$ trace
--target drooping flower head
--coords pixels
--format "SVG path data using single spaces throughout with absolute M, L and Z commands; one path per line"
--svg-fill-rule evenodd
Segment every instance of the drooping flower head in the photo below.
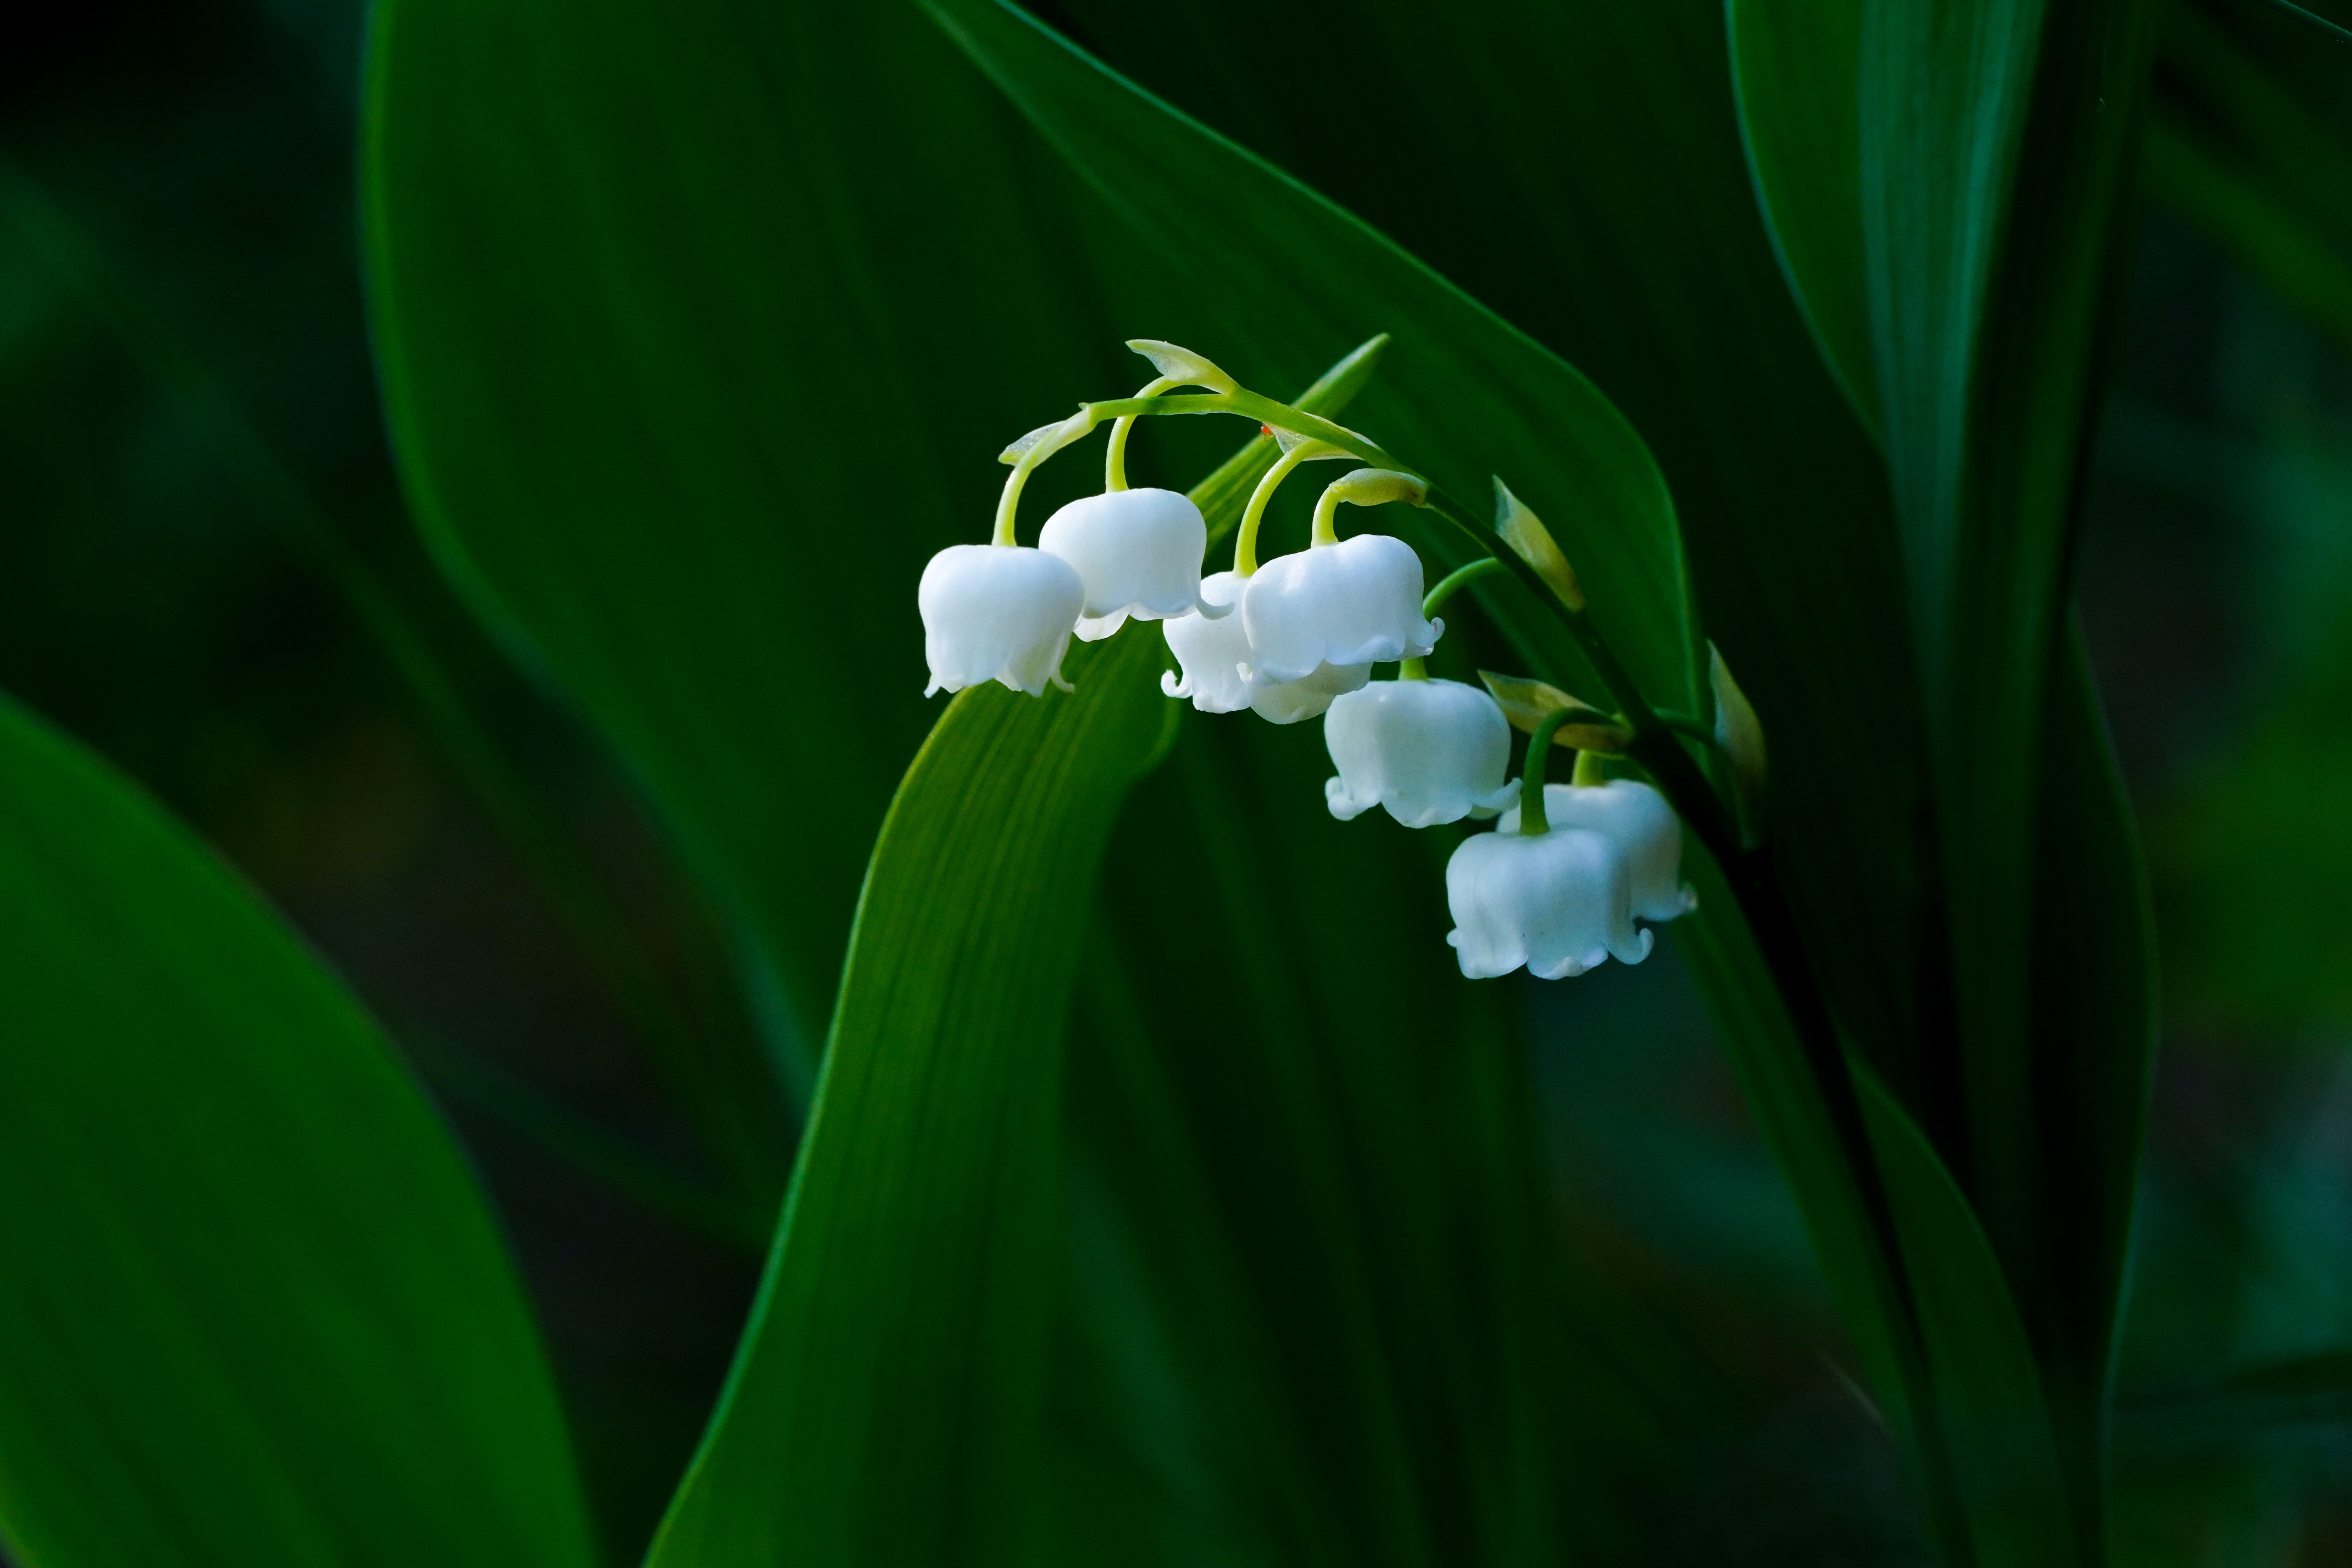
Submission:
M 1654 923 L 1669 921 L 1696 908 L 1696 895 L 1679 879 L 1682 831 L 1679 818 L 1662 795 L 1648 784 L 1621 778 L 1594 785 L 1548 784 L 1543 792 L 1548 819 L 1554 828 L 1579 828 L 1601 833 L 1616 846 L 1629 867 L 1633 914 Z M 1516 832 L 1520 819 L 1516 804 L 1499 818 L 1497 832 Z
M 959 690 L 993 679 L 1011 689 L 1039 696 L 1048 682 L 1067 689 L 1059 668 L 1087 596 L 1077 570 L 1058 555 L 1017 544 L 1013 528 L 1018 499 L 1028 474 L 1047 456 L 1092 429 L 1097 419 L 1085 409 L 1070 419 L 1034 430 L 1009 446 L 1002 458 L 1014 466 L 1001 497 L 991 544 L 950 546 L 931 557 L 919 582 L 918 596 L 931 679 L 924 695 Z
M 1340 500 L 1364 505 L 1424 499 L 1427 486 L 1413 476 L 1368 468 L 1349 474 L 1327 488 L 1316 509 L 1314 540 L 1307 550 L 1275 559 L 1252 576 L 1240 610 L 1251 652 L 1245 674 L 1254 689 L 1290 685 L 1324 700 L 1297 711 L 1299 719 L 1324 711 L 1330 696 L 1363 686 L 1372 664 L 1424 657 L 1443 633 L 1443 625 L 1422 616 L 1423 577 L 1420 556 L 1400 539 L 1373 533 L 1339 541 L 1331 519 Z
M 1086 587 L 1086 604 L 1076 631 L 1081 640 L 1093 641 L 1113 635 L 1129 617 L 1150 621 L 1190 615 L 1201 602 L 1201 568 L 1206 545 L 1206 524 L 1196 504 L 1182 495 L 1164 489 L 1119 489 L 1069 502 L 1053 514 L 1041 530 L 1038 547 L 1072 563 Z
M 1332 700 L 1325 720 L 1325 742 L 1339 774 L 1327 781 L 1327 802 L 1333 816 L 1344 822 L 1379 805 L 1406 827 L 1417 828 L 1493 814 L 1517 798 L 1517 786 L 1504 783 L 1509 758 L 1509 725 L 1499 705 L 1486 691 L 1451 679 L 1402 679 L 1370 683 Z
M 1528 837 L 1515 830 L 1474 834 L 1456 848 L 1446 868 L 1447 896 L 1455 928 L 1448 936 L 1465 977 L 1496 978 L 1523 965 L 1541 979 L 1580 975 L 1612 957 L 1634 964 L 1648 957 L 1654 938 L 1632 921 L 1630 871 L 1622 854 L 1606 836 L 1585 829 L 1557 828 Z
M 1012 689 L 1040 696 L 1048 681 L 1066 688 L 1059 669 L 1085 600 L 1079 574 L 1065 560 L 1037 549 L 991 545 L 952 545 L 935 555 L 926 566 L 918 590 L 930 676 L 926 697 L 943 689 L 951 693 L 992 679 Z

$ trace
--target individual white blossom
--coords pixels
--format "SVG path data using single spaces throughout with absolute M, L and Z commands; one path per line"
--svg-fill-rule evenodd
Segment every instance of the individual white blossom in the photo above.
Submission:
M 1497 977 L 1524 965 L 1539 978 L 1555 979 L 1582 974 L 1612 956 L 1628 964 L 1643 962 L 1653 949 L 1654 934 L 1633 924 L 1631 872 L 1624 857 L 1611 838 L 1590 829 L 1558 827 L 1532 837 L 1505 830 L 1472 835 L 1454 850 L 1446 868 L 1448 903 L 1456 927 L 1446 939 L 1456 950 L 1461 972 L 1470 979 Z
M 1118 489 L 1072 501 L 1056 510 L 1042 528 L 1038 547 L 1072 563 L 1086 587 L 1086 601 L 1075 635 L 1087 642 L 1108 637 L 1129 618 L 1147 620 L 1180 616 L 1194 611 L 1200 600 L 1202 562 L 1206 544 L 1206 523 L 1197 506 L 1184 495 L 1162 489 Z
M 1337 693 L 1363 685 L 1371 664 L 1426 656 L 1443 632 L 1443 623 L 1425 620 L 1420 611 L 1423 583 L 1421 560 L 1409 545 L 1391 536 L 1365 534 L 1276 558 L 1250 577 L 1240 611 L 1249 647 L 1247 678 L 1254 689 L 1315 681 Z M 1363 670 L 1363 677 L 1350 679 L 1339 671 Z
M 1578 828 L 1601 833 L 1615 843 L 1629 867 L 1633 914 L 1654 923 L 1671 921 L 1696 908 L 1696 896 L 1679 878 L 1682 836 L 1679 819 L 1663 795 L 1650 784 L 1621 778 L 1601 785 L 1546 784 L 1544 795 L 1546 813 L 1552 828 Z M 1515 803 L 1500 818 L 1497 832 L 1516 832 L 1520 816 Z
M 1332 700 L 1324 721 L 1326 745 L 1339 774 L 1327 781 L 1327 801 L 1332 815 L 1344 822 L 1379 805 L 1404 826 L 1414 828 L 1489 816 L 1517 798 L 1517 786 L 1504 782 L 1509 760 L 1510 727 L 1500 707 L 1486 691 L 1456 681 L 1430 679 L 1374 681 Z
M 1059 668 L 1086 598 L 1078 571 L 1060 556 L 1025 546 L 952 545 L 932 556 L 920 579 L 919 596 L 931 679 L 925 696 L 942 689 L 953 692 L 993 679 L 1011 689 L 1040 696 L 1048 680 L 1066 689 Z
M 1163 635 L 1182 672 L 1181 680 L 1175 672 L 1162 673 L 1162 690 L 1172 698 L 1190 699 L 1197 710 L 1213 713 L 1234 712 L 1250 706 L 1250 689 L 1239 668 L 1248 659 L 1248 645 L 1240 615 L 1228 613 L 1214 620 L 1197 613 L 1163 621 Z M 1199 593 L 1203 605 L 1229 612 L 1239 602 L 1248 581 L 1227 570 L 1202 579 Z

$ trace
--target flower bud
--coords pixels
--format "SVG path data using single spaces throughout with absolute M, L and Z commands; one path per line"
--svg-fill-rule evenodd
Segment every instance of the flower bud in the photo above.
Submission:
M 1086 603 L 1075 634 L 1087 642 L 1108 637 L 1129 619 L 1161 619 L 1191 613 L 1200 602 L 1202 561 L 1206 546 L 1206 524 L 1196 504 L 1181 494 L 1158 488 L 1110 491 L 1073 501 L 1056 510 L 1041 530 L 1038 547 L 1072 563 L 1086 587 Z
M 931 677 L 926 697 L 944 689 L 951 693 L 992 679 L 1011 689 L 1040 696 L 1047 681 L 1066 687 L 1059 668 L 1086 598 L 1078 572 L 1061 557 L 1036 549 L 1017 546 L 954 545 L 935 553 L 922 574 L 918 594 Z
M 1366 534 L 1277 558 L 1250 577 L 1240 612 L 1250 645 L 1248 680 L 1255 689 L 1322 678 L 1324 670 L 1360 668 L 1428 655 L 1444 626 L 1422 616 L 1423 571 L 1419 556 L 1402 541 L 1386 535 Z
M 1636 781 L 1621 779 L 1599 785 L 1546 784 L 1543 795 L 1546 813 L 1553 829 L 1580 829 L 1601 834 L 1616 846 L 1628 868 L 1632 913 L 1646 921 L 1669 921 L 1696 908 L 1696 895 L 1678 877 L 1683 838 L 1678 816 L 1658 790 Z M 1498 834 L 1517 833 L 1520 816 L 1516 804 L 1503 813 L 1497 826 Z
M 1624 857 L 1607 836 L 1584 829 L 1557 827 L 1528 837 L 1508 829 L 1473 835 L 1457 847 L 1446 868 L 1447 895 L 1455 928 L 1447 937 L 1466 978 L 1486 978 L 1503 975 L 1523 965 L 1540 979 L 1579 975 L 1612 958 L 1638 964 L 1653 951 L 1654 934 L 1633 925 L 1630 874 Z
M 1326 744 L 1339 774 L 1327 781 L 1327 802 L 1333 816 L 1345 822 L 1379 805 L 1405 827 L 1415 828 L 1491 816 L 1516 796 L 1516 787 L 1507 784 L 1510 728 L 1496 700 L 1476 688 L 1445 679 L 1401 679 L 1371 683 L 1333 700 L 1325 721 Z

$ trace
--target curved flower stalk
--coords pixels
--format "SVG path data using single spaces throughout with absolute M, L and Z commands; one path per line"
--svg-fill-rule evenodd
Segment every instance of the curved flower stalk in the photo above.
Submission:
M 1517 785 L 1506 783 L 1511 729 L 1498 704 L 1484 690 L 1451 680 L 1422 679 L 1374 682 L 1333 700 L 1325 721 L 1325 740 L 1339 774 L 1326 782 L 1327 803 L 1333 816 L 1346 822 L 1378 805 L 1409 829 L 1491 816 L 1517 799 Z

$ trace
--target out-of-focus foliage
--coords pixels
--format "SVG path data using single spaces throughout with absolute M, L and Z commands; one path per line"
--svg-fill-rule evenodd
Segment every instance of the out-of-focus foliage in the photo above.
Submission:
M 9 1022 L 0 1076 L 0 1541 L 31 1564 L 496 1563 L 589 1568 L 594 1551 L 562 1415 L 506 1249 L 446 1132 L 348 995 L 220 864 L 104 767 L 9 703 L 0 709 L 0 1000 Z

